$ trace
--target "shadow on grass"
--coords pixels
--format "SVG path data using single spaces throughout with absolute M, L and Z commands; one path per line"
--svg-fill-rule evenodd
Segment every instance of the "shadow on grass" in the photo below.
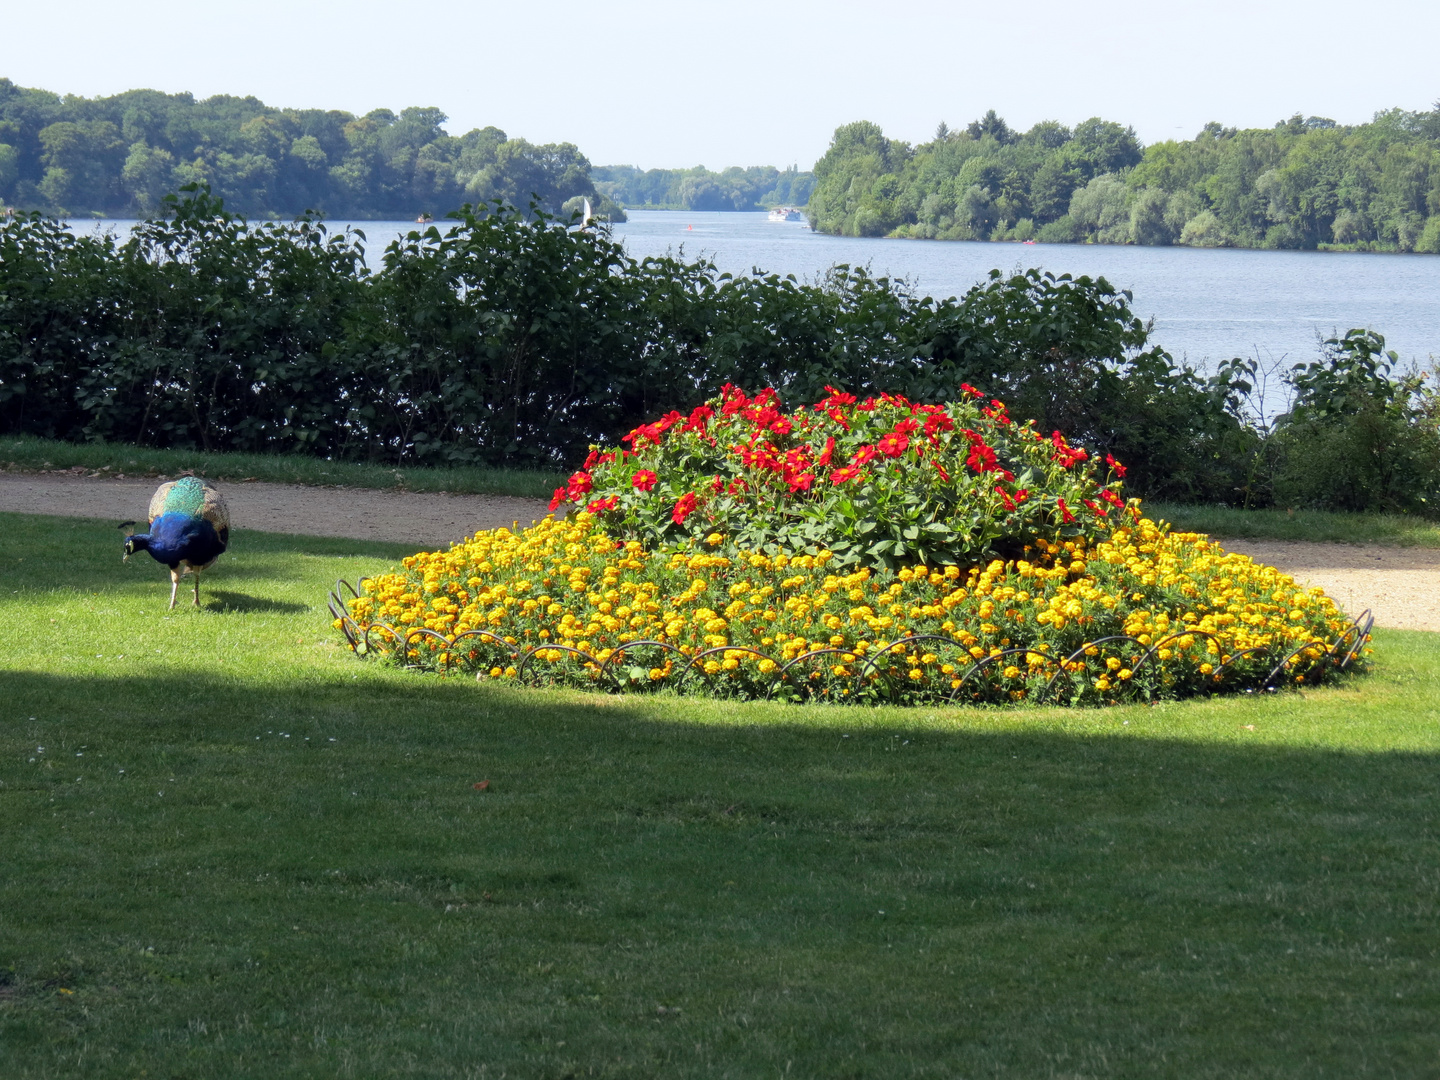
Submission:
M 0 772 L 8 797 L 9 872 L 0 878 L 0 965 L 20 972 L 33 1021 L 57 1045 L 105 1042 L 216 1070 L 238 1054 L 302 1054 L 318 1068 L 345 1052 L 378 1062 L 399 1054 L 428 1075 L 456 1075 L 455 1051 L 484 1046 L 485 1060 L 539 1076 L 606 1064 L 615 1075 L 708 1075 L 717 1060 L 746 1076 L 792 1060 L 796 1075 L 884 1075 L 916 1061 L 946 1062 L 945 1074 L 1153 1075 L 1201 1076 L 1405 1073 L 1416 1075 L 1436 1060 L 1434 921 L 1440 910 L 1440 756 L 1138 737 L 1100 715 L 1090 732 L 1056 731 L 1041 714 L 963 730 L 861 709 L 802 710 L 534 693 L 435 679 L 393 680 L 362 671 L 349 677 L 239 686 L 205 674 L 124 679 L 7 673 L 11 712 L 39 719 L 8 726 Z M 248 1011 L 274 1018 L 215 1043 L 180 1037 L 195 1017 Z M 94 1014 L 82 1030 L 56 1011 L 41 976 L 58 968 Z M 162 940 L 164 963 L 117 949 Z
M 313 605 L 295 602 L 277 600 L 217 589 L 207 590 L 202 584 L 202 606 L 207 610 L 219 613 L 299 613 L 314 610 Z

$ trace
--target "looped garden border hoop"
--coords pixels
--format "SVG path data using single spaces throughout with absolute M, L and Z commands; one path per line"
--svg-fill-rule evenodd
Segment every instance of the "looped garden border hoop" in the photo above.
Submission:
M 1088 653 L 1091 649 L 1112 641 L 1129 641 L 1141 648 L 1146 648 L 1139 640 L 1129 635 L 1110 635 L 1081 645 L 1070 654 L 1059 660 L 1057 669 L 1035 700 L 1039 701 L 1048 696 L 1062 675 L 1069 673 L 1069 666 Z M 1131 670 L 1139 670 L 1139 662 L 1136 668 Z
M 612 651 L 611 655 L 601 664 L 600 671 L 601 676 L 605 677 L 608 673 L 608 669 L 614 664 L 622 660 L 628 651 L 641 648 L 659 648 L 676 654 L 688 662 L 690 658 L 678 647 L 668 643 L 651 639 L 627 642 Z M 620 680 L 614 680 L 618 686 Z M 614 679 L 613 675 L 609 676 Z
M 991 664 L 1010 656 L 1036 651 L 1028 647 L 1013 647 L 983 658 L 974 664 L 961 679 L 958 686 L 955 686 L 946 699 L 953 705 L 968 681 Z
M 553 651 L 574 655 L 602 681 L 622 693 L 628 688 L 614 673 L 628 651 L 656 647 L 685 659 L 685 664 L 654 685 L 670 685 L 679 692 L 694 672 L 712 686 L 714 677 L 703 670 L 706 659 L 728 653 L 744 653 L 775 663 L 778 673 L 763 699 L 772 700 L 798 665 L 829 655 L 858 656 L 853 649 L 830 647 L 803 653 L 787 661 L 749 645 L 737 644 L 713 647 L 691 656 L 671 643 L 650 639 L 621 643 L 603 661 L 585 649 L 544 641 L 521 651 L 490 630 L 470 629 L 450 637 L 424 626 L 401 632 L 383 620 L 360 625 L 350 614 L 341 591 L 360 599 L 359 589 L 340 578 L 327 597 L 327 606 L 351 648 L 362 656 L 378 648 L 372 637 L 377 631 L 388 638 L 390 651 L 408 653 L 412 641 L 431 639 L 450 657 L 449 664 L 458 664 L 457 645 L 473 637 L 504 649 L 515 664 L 517 681 L 535 680 L 535 662 L 541 652 Z M 953 705 L 969 681 L 999 659 L 1036 652 L 1058 668 L 1032 700 L 1035 704 L 1047 700 L 1069 666 L 1100 646 L 1125 641 L 1144 651 L 1131 670 L 1137 675 L 1167 644 L 1185 637 L 1204 638 L 1219 645 L 1217 634 L 1185 628 L 1147 646 L 1131 635 L 1110 635 L 1084 643 L 1061 659 L 1032 646 L 1012 647 L 976 660 L 948 693 L 936 693 Z M 1327 669 L 1343 671 L 1355 660 L 1374 626 L 1374 614 L 1367 608 L 1328 646 L 1313 641 L 1288 649 L 1255 689 L 1273 691 L 1275 678 L 1297 657 L 1315 648 L 1322 651 L 1305 666 L 1302 680 Z M 943 634 L 910 635 L 871 649 L 849 677 L 862 689 L 868 679 L 883 678 L 893 686 L 894 676 L 890 667 L 879 668 L 881 661 L 911 646 L 930 641 L 965 650 L 961 643 Z M 1232 653 L 1214 668 L 1212 683 L 1217 683 L 1244 658 L 1277 652 L 1273 646 L 1257 646 Z

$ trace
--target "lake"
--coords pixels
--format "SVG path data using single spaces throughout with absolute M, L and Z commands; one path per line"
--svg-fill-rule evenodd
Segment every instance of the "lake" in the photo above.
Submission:
M 722 270 L 743 274 L 755 267 L 812 281 L 836 263 L 867 266 L 874 274 L 904 278 L 926 295 L 960 295 L 996 267 L 1006 270 L 1036 266 L 1058 274 L 1104 276 L 1115 287 L 1132 290 L 1135 313 L 1154 322 L 1153 341 L 1203 370 L 1217 360 L 1238 355 L 1288 363 L 1316 358 L 1318 340 L 1355 326 L 1379 330 L 1405 360 L 1427 365 L 1431 356 L 1440 357 L 1440 256 L 1296 252 L 1090 245 L 1039 245 L 845 238 L 817 235 L 804 224 L 771 222 L 764 213 L 630 211 L 630 221 L 613 228 L 633 257 L 670 253 L 711 257 Z M 365 233 L 372 267 L 389 241 L 418 227 L 411 222 L 356 222 Z M 92 227 L 127 233 L 132 221 L 101 221 Z

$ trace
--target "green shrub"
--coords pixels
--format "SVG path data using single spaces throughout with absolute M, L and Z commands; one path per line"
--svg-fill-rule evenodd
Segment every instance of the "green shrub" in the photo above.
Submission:
M 1274 497 L 1281 506 L 1358 511 L 1385 511 L 1435 515 L 1440 509 L 1440 400 L 1423 373 L 1411 372 L 1395 377 L 1391 374 L 1399 356 L 1385 349 L 1384 337 L 1371 331 L 1351 330 L 1345 337 L 1327 340 L 1322 361 L 1296 367 L 1288 378 L 1297 394 L 1289 414 L 1280 419 L 1273 437 L 1275 458 Z
M 861 396 L 894 393 L 929 402 L 955 399 L 966 381 L 1040 421 L 1126 459 L 1139 492 L 1176 498 L 1224 500 L 1233 483 L 1216 469 L 1218 437 L 1238 426 L 1225 412 L 1225 390 L 1148 347 L 1146 328 L 1129 309 L 1129 296 L 1099 279 L 996 273 L 962 297 L 936 301 L 898 282 L 841 265 L 813 286 L 775 274 L 722 275 L 711 263 L 662 258 L 634 261 L 604 231 L 501 205 L 462 208 L 447 226 L 418 230 L 389 246 L 378 274 L 364 267 L 362 234 L 331 235 L 314 219 L 252 225 L 230 214 L 203 188 L 168 200 L 168 218 L 143 223 L 127 243 L 75 235 L 35 215 L 0 224 L 0 432 L 216 451 L 296 453 L 400 465 L 574 467 L 592 443 L 612 441 L 666 404 L 699 402 L 728 383 L 773 386 L 789 398 L 816 399 L 831 385 Z

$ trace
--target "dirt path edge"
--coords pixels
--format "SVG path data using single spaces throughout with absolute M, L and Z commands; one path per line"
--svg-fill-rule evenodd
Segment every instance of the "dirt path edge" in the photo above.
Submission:
M 548 512 L 544 501 L 505 497 L 312 487 L 261 482 L 220 483 L 229 504 L 235 528 L 405 543 L 417 550 L 438 548 L 481 530 L 531 524 Z M 1381 627 L 1440 631 L 1440 551 L 1422 548 L 1289 541 L 1217 540 L 1228 548 L 1284 570 L 1306 585 L 1321 587 L 1353 616 L 1369 608 Z M 110 479 L 86 475 L 8 473 L 0 473 L 0 511 L 115 519 L 142 519 L 157 479 Z

